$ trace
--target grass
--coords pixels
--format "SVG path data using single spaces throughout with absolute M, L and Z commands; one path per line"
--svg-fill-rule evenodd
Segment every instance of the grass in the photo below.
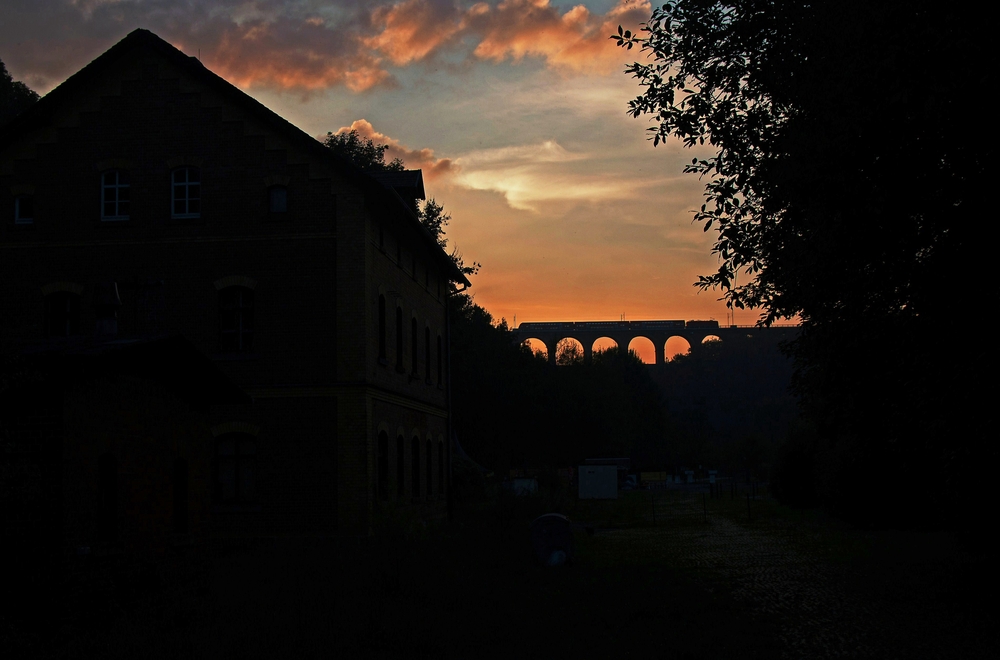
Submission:
M 721 589 L 710 588 L 652 558 L 632 560 L 614 556 L 611 540 L 580 527 L 576 530 L 577 560 L 572 568 L 548 569 L 535 565 L 527 535 L 529 520 L 552 504 L 552 496 L 525 499 L 499 498 L 465 510 L 455 523 L 425 530 L 385 524 L 369 539 L 348 541 L 318 540 L 269 541 L 249 550 L 215 558 L 207 592 L 160 596 L 130 604 L 117 614 L 87 623 L 49 655 L 57 657 L 243 658 L 360 657 L 489 658 L 512 657 L 640 657 L 652 654 L 683 658 L 704 657 L 709 648 L 731 658 L 772 658 L 778 650 L 770 621 L 752 616 Z M 615 503 L 583 503 L 573 514 L 592 514 L 602 528 L 611 523 L 621 529 L 642 524 L 639 499 L 626 498 Z
M 970 577 L 948 573 L 925 573 L 926 561 L 916 572 L 900 569 L 899 553 L 880 554 L 888 538 L 847 528 L 814 512 L 795 512 L 765 498 L 751 503 L 753 518 L 747 521 L 746 499 L 702 499 L 700 494 L 671 491 L 656 493 L 655 506 L 650 492 L 631 492 L 614 501 L 577 501 L 564 491 L 552 490 L 530 498 L 506 497 L 495 491 L 479 502 L 459 509 L 454 522 L 428 528 L 404 517 L 386 518 L 369 539 L 270 540 L 244 550 L 215 556 L 202 589 L 157 593 L 113 607 L 92 607 L 90 616 L 78 612 L 73 627 L 49 638 L 33 656 L 69 658 L 115 657 L 186 658 L 419 657 L 423 658 L 582 657 L 772 658 L 781 654 L 780 622 L 734 597 L 733 586 L 711 571 L 679 567 L 680 539 L 711 532 L 717 519 L 784 539 L 803 554 L 859 568 L 858 581 L 869 580 L 891 562 L 898 583 L 917 582 L 894 595 L 902 608 L 919 593 L 948 600 L 950 580 Z M 528 525 L 535 516 L 552 510 L 567 514 L 574 521 L 575 563 L 569 568 L 547 569 L 535 565 L 528 539 Z M 960 634 L 979 635 L 981 631 L 954 620 Z

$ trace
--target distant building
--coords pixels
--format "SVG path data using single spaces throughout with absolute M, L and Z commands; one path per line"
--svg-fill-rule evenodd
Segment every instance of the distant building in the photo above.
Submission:
M 65 470 L 79 472 L 76 505 L 111 515 L 100 480 L 116 483 L 115 520 L 83 517 L 72 542 L 80 546 L 100 545 L 107 525 L 121 525 L 150 498 L 186 509 L 188 531 L 197 527 L 216 537 L 367 533 L 380 506 L 407 507 L 426 517 L 444 515 L 448 487 L 446 309 L 449 282 L 469 283 L 418 220 L 414 210 L 424 191 L 420 171 L 372 176 L 337 157 L 317 141 L 147 30 L 136 30 L 0 130 L 0 354 L 68 355 L 125 341 L 171 343 L 188 357 L 202 355 L 206 361 L 168 394 L 138 384 L 168 373 L 176 386 L 180 364 L 158 362 L 144 374 L 72 390 L 77 405 L 60 450 Z M 135 412 L 148 402 L 192 399 L 205 410 L 192 417 L 143 418 Z M 73 444 L 83 426 L 90 427 L 87 450 Z M 133 435 L 113 430 L 134 417 Z M 143 455 L 142 475 L 129 467 Z M 85 452 L 88 458 L 73 464 L 74 452 Z M 175 487 L 185 469 L 190 483 Z M 146 492 L 136 482 L 161 484 Z

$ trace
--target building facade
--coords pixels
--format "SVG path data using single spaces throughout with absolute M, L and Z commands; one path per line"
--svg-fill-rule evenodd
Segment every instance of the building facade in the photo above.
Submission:
M 447 303 L 450 282 L 469 283 L 416 218 L 416 200 L 424 195 L 418 170 L 378 179 L 334 155 L 323 145 L 151 33 L 138 29 L 0 130 L 0 209 L 7 210 L 0 232 L 0 353 L 13 355 L 145 337 L 181 335 L 254 401 L 213 405 L 205 415 L 211 432 L 208 525 L 215 537 L 366 533 L 384 507 L 407 508 L 426 518 L 444 515 L 448 488 Z

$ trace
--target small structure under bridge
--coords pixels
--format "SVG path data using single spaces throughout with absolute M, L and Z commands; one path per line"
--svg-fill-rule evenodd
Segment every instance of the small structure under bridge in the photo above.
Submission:
M 595 343 L 601 338 L 610 338 L 621 348 L 626 350 L 635 338 L 645 338 L 652 342 L 655 349 L 655 365 L 662 365 L 668 358 L 665 353 L 667 341 L 672 337 L 682 337 L 694 351 L 708 338 L 717 338 L 724 342 L 728 339 L 738 339 L 764 334 L 770 341 L 781 341 L 794 338 L 799 330 L 799 324 L 777 324 L 767 327 L 740 325 L 722 326 L 715 320 L 647 320 L 643 321 L 607 321 L 522 323 L 513 331 L 521 342 L 533 339 L 540 341 L 546 346 L 549 362 L 555 365 L 557 344 L 563 339 L 572 338 L 582 344 L 584 361 L 589 362 L 592 358 Z

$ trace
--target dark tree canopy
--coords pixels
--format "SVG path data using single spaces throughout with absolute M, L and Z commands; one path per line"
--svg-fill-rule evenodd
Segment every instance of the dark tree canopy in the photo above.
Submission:
M 445 236 L 445 228 L 451 219 L 451 215 L 445 212 L 442 205 L 438 204 L 435 199 L 431 197 L 418 209 L 418 218 L 421 223 L 431 234 L 436 240 L 442 249 L 447 249 L 448 240 Z M 482 264 L 473 261 L 470 266 L 465 264 L 463 256 L 456 247 L 449 255 L 463 274 L 468 276 L 477 274 Z
M 328 132 L 323 144 L 364 170 L 375 171 L 404 171 L 405 167 L 401 159 L 397 158 L 388 163 L 385 162 L 385 153 L 390 145 L 375 143 L 373 139 L 361 137 L 357 131 L 353 129 L 347 132 L 335 134 Z M 446 248 L 448 241 L 445 237 L 445 229 L 451 218 L 450 214 L 446 213 L 441 205 L 431 198 L 418 209 L 418 220 L 431 234 L 442 248 Z M 467 276 L 477 274 L 481 266 L 477 261 L 466 266 L 462 253 L 456 248 L 449 254 L 457 267 Z
M 335 134 L 328 132 L 323 144 L 362 169 L 380 171 L 401 171 L 405 169 L 402 161 L 398 157 L 387 164 L 385 160 L 385 153 L 388 148 L 387 144 L 376 144 L 373 139 L 360 136 L 356 129 L 347 132 Z
M 26 86 L 23 82 L 13 80 L 4 63 L 0 60 L 0 125 L 7 123 L 10 119 L 24 111 L 39 99 L 39 95 Z
M 694 219 L 718 232 L 714 250 L 721 260 L 717 272 L 700 277 L 701 288 L 719 288 L 730 306 L 761 308 L 763 323 L 798 315 L 804 328 L 794 347 L 799 395 L 825 439 L 826 464 L 857 475 L 893 464 L 896 473 L 914 475 L 930 469 L 947 472 L 953 484 L 965 464 L 995 456 L 992 447 L 981 440 L 989 404 L 978 383 L 990 377 L 994 354 L 980 341 L 958 348 L 947 340 L 981 308 L 993 308 L 996 298 L 987 251 L 996 245 L 996 233 L 986 198 L 991 186 L 993 105 L 977 99 L 995 86 L 987 22 L 962 3 L 933 3 L 923 0 L 808 2 L 785 0 L 677 0 L 657 8 L 639 36 L 623 31 L 613 39 L 650 57 L 627 68 L 644 89 L 628 108 L 633 117 L 651 116 L 654 145 L 674 136 L 689 146 L 710 145 L 715 155 L 694 159 L 685 170 L 706 179 L 705 202 Z M 846 498 L 842 481 L 830 490 L 830 502 Z

